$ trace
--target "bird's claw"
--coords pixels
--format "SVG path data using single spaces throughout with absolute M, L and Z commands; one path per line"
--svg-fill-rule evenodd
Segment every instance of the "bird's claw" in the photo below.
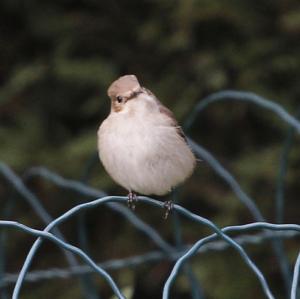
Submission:
M 173 208 L 174 205 L 172 200 L 167 200 L 169 201 L 165 201 L 164 203 L 165 215 L 164 213 L 163 219 L 165 219 L 166 220 L 171 212 Z
M 128 195 L 127 203 L 128 207 L 129 208 L 134 211 L 136 206 L 137 205 L 135 205 L 138 200 L 138 198 L 136 194 L 136 193 L 130 191 Z

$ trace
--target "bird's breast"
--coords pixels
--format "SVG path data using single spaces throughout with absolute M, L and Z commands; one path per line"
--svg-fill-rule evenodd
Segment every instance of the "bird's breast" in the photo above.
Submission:
M 98 145 L 101 159 L 108 172 L 113 172 L 122 171 L 125 169 L 131 170 L 135 169 L 140 162 L 154 147 L 156 138 L 155 128 L 151 122 L 146 119 L 142 120 L 140 118 L 120 117 L 116 116 L 108 117 L 99 128 L 98 135 Z
M 100 158 L 106 170 L 114 180 L 127 189 L 136 191 L 143 194 L 163 194 L 169 191 L 171 187 L 177 184 L 189 175 L 194 166 L 194 157 L 190 150 L 182 138 L 177 132 L 176 128 L 165 123 L 160 117 L 162 115 L 147 117 L 122 117 L 118 115 L 111 115 L 102 124 L 98 132 L 98 145 Z
M 148 152 L 154 149 L 161 137 L 162 131 L 159 125 L 156 125 L 153 119 L 147 119 L 147 117 L 116 117 L 108 118 L 99 129 L 99 136 L 100 148 L 106 148 L 113 157 L 118 160 L 133 158 L 137 160 Z

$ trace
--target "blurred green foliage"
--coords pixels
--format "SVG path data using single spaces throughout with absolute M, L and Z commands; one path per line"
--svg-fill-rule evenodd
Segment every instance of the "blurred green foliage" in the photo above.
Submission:
M 140 0 L 110 1 L 88 0 L 62 0 L 42 1 L 0 0 L 0 158 L 20 173 L 32 165 L 43 165 L 68 177 L 81 178 L 87 162 L 96 149 L 96 130 L 109 111 L 110 105 L 106 92 L 108 85 L 119 76 L 128 73 L 136 74 L 142 84 L 150 89 L 171 109 L 182 123 L 199 100 L 210 93 L 225 89 L 235 89 L 252 91 L 283 104 L 293 115 L 300 104 L 300 42 L 300 6 L 298 0 L 224 1 L 192 0 L 170 1 Z M 203 112 L 189 133 L 194 139 L 210 149 L 238 178 L 242 185 L 255 199 L 269 221 L 274 221 L 274 207 L 275 185 L 280 154 L 287 127 L 276 118 L 263 110 L 235 102 L 214 105 Z M 253 221 L 248 214 L 228 189 L 205 164 L 200 163 L 195 175 L 183 188 L 181 198 L 189 198 L 183 204 L 201 215 L 209 217 L 220 226 Z M 201 256 L 195 267 L 208 298 L 263 298 L 256 280 L 244 273 L 244 269 L 239 260 L 236 274 L 226 271 L 237 259 L 230 251 L 225 260 L 225 253 L 208 255 L 205 262 Z M 149 249 L 150 243 L 135 244 L 139 239 L 129 225 L 111 216 L 111 212 L 98 210 L 89 214 L 88 227 L 92 250 L 97 260 L 122 256 Z M 297 139 L 290 158 L 287 182 L 287 203 L 285 219 L 289 222 L 299 222 L 299 180 L 300 172 L 299 137 Z M 74 194 L 63 194 L 39 181 L 32 185 L 38 190 L 44 204 L 53 215 L 57 215 L 74 204 Z M 265 257 L 271 248 L 249 248 L 264 259 L 264 265 L 280 298 L 284 298 L 278 269 L 267 267 L 273 263 L 273 257 Z M 113 194 L 126 194 L 114 184 L 98 163 L 90 183 Z M 138 213 L 172 240 L 171 225 L 152 220 L 161 216 L 158 212 L 147 213 L 139 206 Z M 64 288 L 61 298 L 77 298 L 72 288 L 63 282 L 59 285 L 51 284 L 51 298 L 60 298 L 58 294 Z M 27 298 L 37 298 L 50 291 L 45 283 L 41 288 L 27 289 Z M 199 229 L 186 224 L 186 241 L 192 241 L 200 237 Z M 32 224 L 32 212 L 23 213 L 21 204 L 16 216 L 28 224 Z M 117 277 L 123 281 L 139 284 L 138 277 L 127 273 Z M 17 240 L 12 252 L 19 256 L 20 245 L 26 252 L 26 243 L 23 238 Z M 50 265 L 53 260 L 51 250 L 46 248 L 49 257 L 39 267 Z M 180 298 L 190 298 L 184 283 L 179 283 L 182 292 Z M 158 273 L 164 273 L 166 266 L 156 267 L 150 280 Z M 292 261 L 297 248 L 294 241 L 290 243 Z M 77 242 L 71 226 L 66 228 L 66 233 Z M 16 263 L 22 261 L 22 256 L 12 263 L 11 270 L 16 270 Z M 0 195 L 9 189 L 0 185 Z M 107 247 L 99 250 L 99 246 L 104 240 Z M 136 298 L 147 299 L 146 292 Z M 237 275 L 241 281 L 234 281 Z

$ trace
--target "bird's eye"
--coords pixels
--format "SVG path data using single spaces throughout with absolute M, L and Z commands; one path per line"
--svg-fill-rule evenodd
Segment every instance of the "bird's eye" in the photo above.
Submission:
M 117 96 L 116 98 L 119 104 L 120 103 L 123 101 L 123 97 L 121 96 Z

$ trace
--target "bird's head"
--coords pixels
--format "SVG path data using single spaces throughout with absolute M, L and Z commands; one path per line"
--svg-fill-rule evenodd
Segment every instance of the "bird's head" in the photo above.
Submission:
M 131 100 L 135 99 L 141 94 L 144 92 L 135 75 L 126 75 L 121 77 L 112 83 L 108 89 L 107 93 L 111 100 L 111 108 L 113 112 L 118 112 L 122 111 L 129 100 Z

